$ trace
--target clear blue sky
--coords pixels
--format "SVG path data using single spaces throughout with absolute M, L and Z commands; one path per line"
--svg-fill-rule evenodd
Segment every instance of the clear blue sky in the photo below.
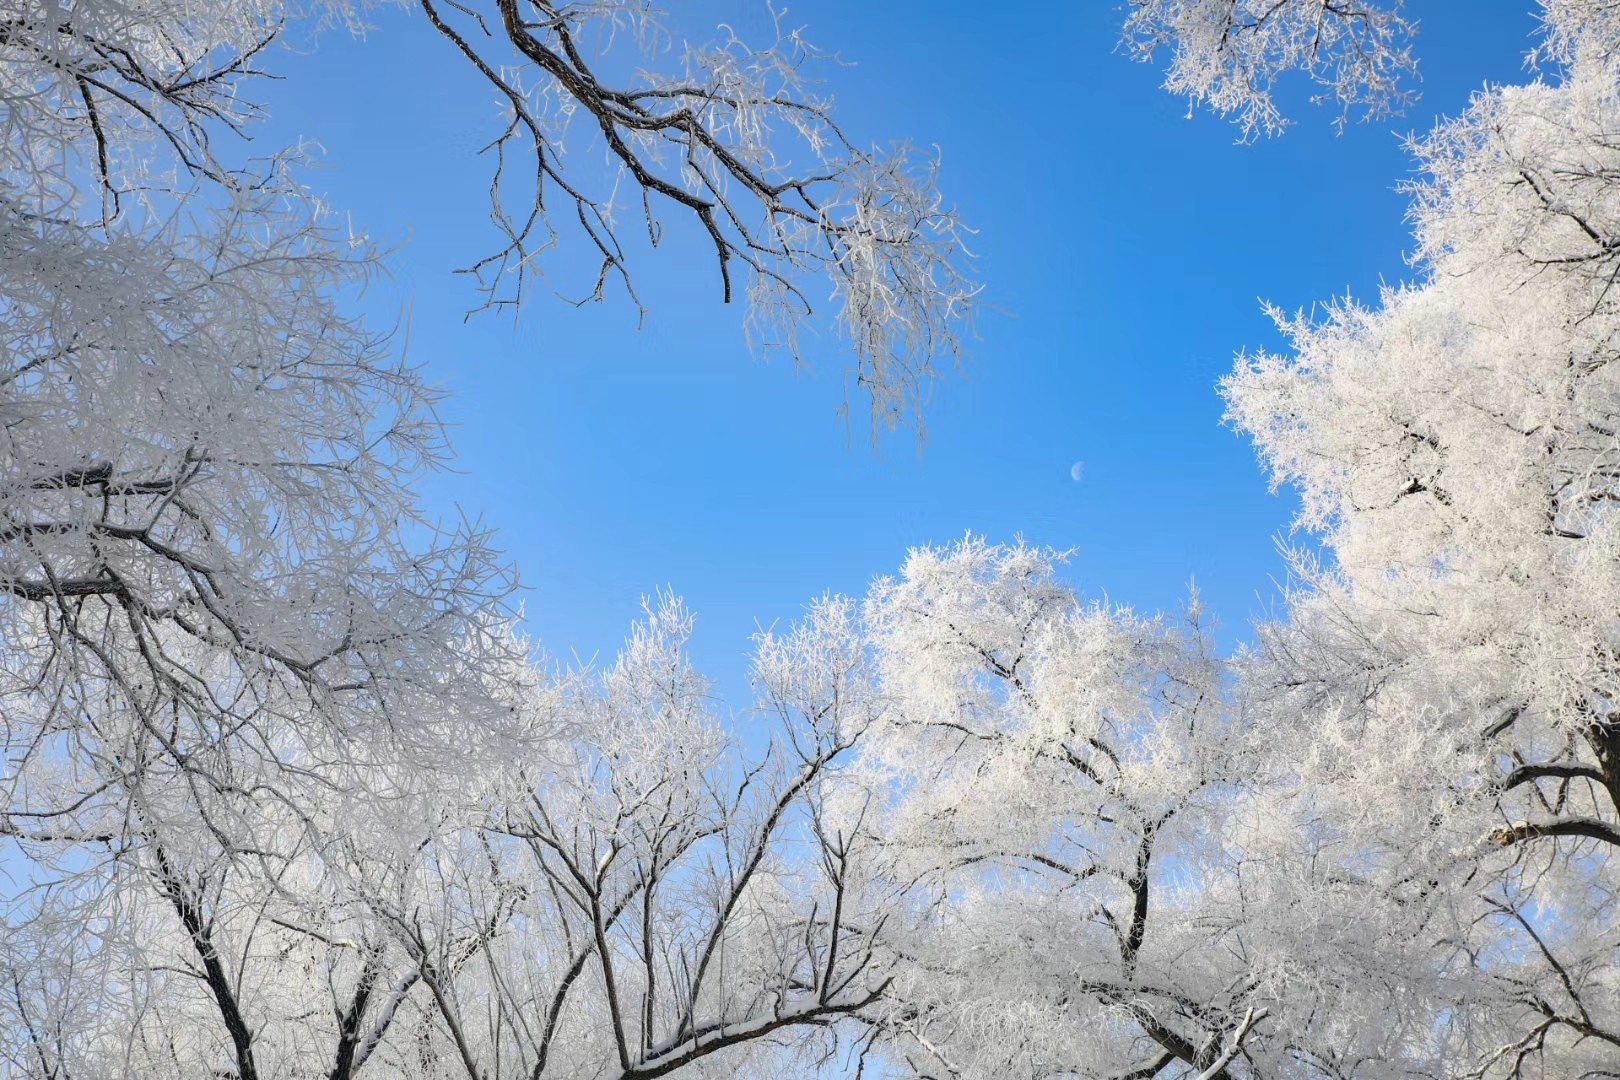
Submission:
M 429 507 L 484 518 L 521 570 L 530 627 L 553 655 L 611 653 L 647 591 L 672 585 L 699 613 L 698 657 L 736 703 L 749 633 L 827 590 L 855 592 L 898 566 L 908 546 L 974 533 L 1078 549 L 1068 577 L 1084 591 L 1147 609 L 1177 606 L 1193 577 L 1233 643 L 1271 602 L 1292 498 L 1270 495 L 1249 447 L 1221 424 L 1215 384 L 1239 349 L 1277 344 L 1258 298 L 1291 308 L 1409 276 L 1401 181 L 1412 169 L 1397 136 L 1457 111 L 1484 81 L 1523 81 L 1532 0 L 1411 0 L 1409 12 L 1421 20 L 1422 100 L 1403 118 L 1332 133 L 1330 112 L 1295 103 L 1296 128 L 1282 138 L 1240 147 L 1231 126 L 1159 90 L 1160 72 L 1114 52 L 1122 4 L 1091 1 L 993 5 L 947 0 L 799 0 L 790 18 L 856 65 L 827 72 L 845 125 L 860 139 L 906 139 L 943 148 L 943 187 L 978 233 L 978 267 L 991 303 L 969 371 L 940 383 L 927 414 L 930 438 L 920 451 L 905 434 L 871 448 L 859 423 L 847 431 L 836 415 L 844 357 L 831 338 L 812 345 L 812 371 L 749 358 L 736 310 L 721 306 L 711 258 L 678 237 L 640 264 L 639 290 L 651 313 L 640 330 L 627 303 L 577 309 L 542 296 L 518 320 L 488 314 L 462 324 L 474 293 L 451 269 L 487 251 L 486 163 L 474 153 L 496 130 L 489 93 L 414 12 L 382 11 L 364 43 L 328 32 L 309 54 L 273 56 L 268 65 L 291 78 L 263 89 L 277 135 L 302 135 L 325 146 L 325 167 L 311 182 L 368 234 L 397 245 L 392 277 L 364 298 L 376 323 L 390 324 L 410 305 L 410 354 L 446 389 L 458 471 L 424 481 Z M 763 0 L 671 0 L 676 33 L 703 38 L 717 21 L 758 24 Z

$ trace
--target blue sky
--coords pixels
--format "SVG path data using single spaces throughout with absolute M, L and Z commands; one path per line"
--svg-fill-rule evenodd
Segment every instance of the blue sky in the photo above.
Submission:
M 414 13 L 382 10 L 364 42 L 329 31 L 306 53 L 276 55 L 268 66 L 290 78 L 262 88 L 276 136 L 304 136 L 325 148 L 311 185 L 369 234 L 395 247 L 390 276 L 362 301 L 379 326 L 409 317 L 409 355 L 452 394 L 444 411 L 457 452 L 455 471 L 423 481 L 429 509 L 484 519 L 521 571 L 529 626 L 553 655 L 612 653 L 645 592 L 671 585 L 699 614 L 696 655 L 733 699 L 742 691 L 747 635 L 825 591 L 862 592 L 873 576 L 894 571 L 908 547 L 974 533 L 1077 549 L 1067 575 L 1081 590 L 1145 609 L 1176 607 L 1193 577 L 1231 644 L 1272 601 L 1292 499 L 1269 494 L 1249 447 L 1222 424 L 1215 384 L 1238 350 L 1277 344 L 1258 299 L 1293 308 L 1409 276 L 1401 179 L 1412 173 L 1398 134 L 1427 128 L 1487 81 L 1520 81 L 1533 27 L 1529 0 L 1411 0 L 1421 24 L 1422 100 L 1403 117 L 1332 133 L 1332 113 L 1295 102 L 1296 126 L 1283 138 L 1236 146 L 1232 126 L 1158 90 L 1161 73 L 1115 52 L 1121 5 L 1102 1 L 985 5 L 954 0 L 799 0 L 789 18 L 855 65 L 827 71 L 843 124 L 860 140 L 906 139 L 943 150 L 942 188 L 979 233 L 973 246 L 989 303 L 969 367 L 936 387 L 922 449 L 906 434 L 869 446 L 861 423 L 846 428 L 836 414 L 845 359 L 834 337 L 812 340 L 808 370 L 749 357 L 737 309 L 722 306 L 712 260 L 679 231 L 638 265 L 646 323 L 623 301 L 578 309 L 540 294 L 520 316 L 461 317 L 477 297 L 452 271 L 491 247 L 483 200 L 488 166 L 475 152 L 497 130 L 489 92 Z M 766 9 L 760 0 L 672 0 L 671 29 L 701 39 L 718 21 L 757 26 Z

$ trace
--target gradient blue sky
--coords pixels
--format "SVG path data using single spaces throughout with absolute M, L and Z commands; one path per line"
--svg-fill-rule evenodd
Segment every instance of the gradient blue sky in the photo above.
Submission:
M 423 482 L 430 509 L 483 518 L 521 570 L 529 626 L 553 655 L 612 653 L 645 592 L 672 585 L 699 614 L 696 655 L 731 697 L 742 691 L 747 640 L 758 624 L 789 619 L 823 590 L 854 592 L 898 566 L 908 547 L 976 533 L 1077 549 L 1067 575 L 1081 590 L 1146 609 L 1176 607 L 1193 577 L 1232 644 L 1275 599 L 1276 536 L 1287 528 L 1293 499 L 1269 494 L 1249 447 L 1223 425 L 1215 385 L 1237 350 L 1277 344 L 1259 298 L 1292 308 L 1410 276 L 1400 180 L 1412 173 L 1398 136 L 1458 110 L 1485 81 L 1520 81 L 1534 25 L 1530 0 L 1412 0 L 1408 11 L 1421 21 L 1422 100 L 1402 118 L 1332 133 L 1330 112 L 1295 103 L 1296 127 L 1281 139 L 1236 146 L 1234 128 L 1157 89 L 1161 74 L 1114 51 L 1122 5 L 1107 0 L 989 5 L 950 0 L 799 0 L 789 18 L 855 65 L 827 71 L 845 125 L 859 139 L 905 139 L 943 149 L 942 186 L 979 233 L 974 246 L 990 303 L 970 368 L 937 386 L 922 449 L 904 433 L 871 448 L 859 421 L 847 430 L 836 414 L 845 359 L 834 338 L 812 341 L 810 370 L 749 358 L 736 310 L 722 306 L 712 260 L 680 232 L 639 264 L 645 326 L 622 301 L 578 309 L 542 295 L 520 315 L 461 318 L 476 296 L 451 270 L 487 252 L 486 162 L 474 155 L 498 125 L 490 94 L 415 13 L 383 10 L 363 43 L 329 31 L 309 53 L 276 55 L 268 66 L 290 78 L 263 88 L 275 134 L 307 137 L 325 148 L 313 186 L 370 235 L 396 246 L 391 276 L 363 299 L 379 325 L 409 314 L 409 353 L 445 389 L 457 470 Z M 758 25 L 763 0 L 670 0 L 676 34 L 704 38 L 718 21 Z

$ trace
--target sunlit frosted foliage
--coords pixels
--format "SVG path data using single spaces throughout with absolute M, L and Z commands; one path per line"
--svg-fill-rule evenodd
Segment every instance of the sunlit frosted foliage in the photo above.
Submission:
M 15 210 L 83 219 L 116 214 L 162 190 L 185 189 L 198 177 L 229 183 L 252 183 L 252 169 L 244 173 L 237 133 L 260 114 L 253 95 L 244 90 L 262 56 L 292 17 L 350 20 L 352 11 L 343 3 L 291 4 L 278 0 L 18 0 L 0 18 L 0 191 Z
M 877 585 L 865 608 L 885 709 L 862 743 L 868 781 L 886 808 L 877 818 L 886 875 L 909 917 L 900 992 L 914 1007 L 895 1021 L 895 1046 L 922 1072 L 978 1077 L 1115 1076 L 1135 1069 L 1212 1068 L 1249 1017 L 1267 1007 L 1266 989 L 1240 959 L 1237 912 L 1224 897 L 1211 904 L 1222 805 L 1238 788 L 1247 754 L 1231 721 L 1222 665 L 1213 658 L 1194 602 L 1182 624 L 1080 601 L 1054 578 L 1057 553 L 1024 547 L 1000 547 L 971 538 L 948 548 L 913 551 L 899 578 Z
M 1236 121 L 1245 138 L 1279 133 L 1289 122 L 1273 97 L 1277 81 L 1299 71 L 1320 88 L 1316 100 L 1338 106 L 1340 124 L 1353 115 L 1379 116 L 1399 107 L 1412 96 L 1410 87 L 1416 68 L 1408 42 L 1415 25 L 1402 15 L 1402 0 L 1347 4 L 1331 0 L 1133 0 L 1125 28 L 1125 46 L 1141 60 L 1154 60 L 1164 51 L 1170 56 L 1164 88 Z
M 432 1047 L 427 1060 L 478 1076 L 640 1076 L 808 1075 L 838 1046 L 829 1033 L 877 1005 L 889 984 L 890 965 L 857 863 L 859 838 L 827 823 L 824 787 L 867 722 L 861 694 L 825 693 L 842 678 L 837 660 L 809 633 L 762 641 L 759 680 L 762 702 L 782 724 L 780 741 L 754 755 L 726 737 L 710 712 L 709 688 L 684 657 L 692 619 L 675 599 L 661 597 L 634 631 L 616 662 L 600 673 L 568 673 L 533 700 L 559 731 L 589 736 L 555 743 L 488 772 L 487 784 L 445 811 L 457 824 L 408 825 L 415 851 L 401 863 L 378 864 L 353 885 L 403 959 L 402 977 L 422 984 L 402 997 Z M 419 1049 L 395 1029 L 378 1050 L 394 1075 L 440 1075 L 414 1061 Z
M 1382 934 L 1428 947 L 1428 960 L 1411 959 L 1407 980 L 1433 979 L 1456 1059 L 1477 1064 L 1481 1075 L 1572 1076 L 1620 1062 L 1614 855 L 1620 848 L 1619 547 L 1614 508 L 1620 451 L 1619 310 L 1613 288 L 1620 223 L 1620 83 L 1614 63 L 1613 13 L 1603 4 L 1553 4 L 1549 39 L 1570 66 L 1557 81 L 1482 93 L 1463 117 L 1443 124 L 1415 147 L 1431 178 L 1413 189 L 1422 281 L 1386 291 L 1376 308 L 1345 301 L 1317 320 L 1287 320 L 1293 353 L 1247 358 L 1225 385 L 1233 419 L 1255 438 L 1276 479 L 1301 491 L 1300 523 L 1324 537 L 1332 562 L 1297 561 L 1301 581 L 1288 624 L 1269 630 L 1254 664 L 1255 686 L 1272 688 L 1268 711 L 1306 726 L 1295 783 L 1323 821 L 1363 823 L 1336 844 L 1339 859 L 1360 864 L 1359 893 L 1373 900 L 1407 894 Z

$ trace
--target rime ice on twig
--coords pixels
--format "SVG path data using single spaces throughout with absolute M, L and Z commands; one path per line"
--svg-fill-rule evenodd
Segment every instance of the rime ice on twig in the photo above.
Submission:
M 635 300 L 627 228 L 657 246 L 670 213 L 695 223 L 715 261 L 717 296 L 746 301 L 749 338 L 756 346 L 803 358 L 800 330 L 826 294 L 838 329 L 856 355 L 851 380 L 870 405 L 874 426 L 914 422 L 940 368 L 959 359 L 980 290 L 965 272 L 964 227 L 935 187 L 938 157 L 907 146 L 864 150 L 847 139 L 811 80 L 815 65 L 832 61 L 773 11 L 773 40 L 757 48 L 723 26 L 717 43 L 674 47 L 647 3 L 616 0 L 562 3 L 490 0 L 475 5 L 419 0 L 435 29 L 494 87 L 509 116 L 489 148 L 497 163 L 490 191 L 491 218 L 503 237 L 502 247 L 469 268 L 491 305 L 517 304 L 550 249 L 571 233 L 595 256 L 594 274 L 572 296 L 581 302 L 601 300 L 614 282 Z M 675 73 L 653 70 L 609 79 L 621 41 L 661 60 L 666 49 L 676 58 Z M 566 144 L 594 145 L 608 164 L 602 177 L 571 163 Z

